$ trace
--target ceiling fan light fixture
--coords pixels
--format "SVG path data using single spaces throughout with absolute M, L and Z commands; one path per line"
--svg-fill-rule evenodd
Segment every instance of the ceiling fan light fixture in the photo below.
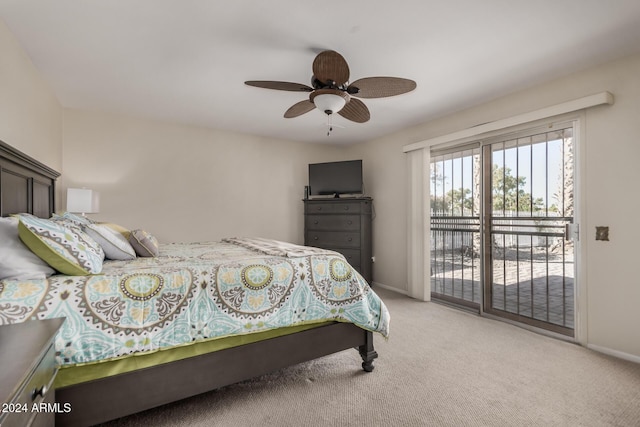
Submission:
M 328 115 L 338 113 L 346 104 L 349 100 L 349 96 L 346 92 L 336 89 L 318 89 L 311 93 L 310 99 L 318 109 Z

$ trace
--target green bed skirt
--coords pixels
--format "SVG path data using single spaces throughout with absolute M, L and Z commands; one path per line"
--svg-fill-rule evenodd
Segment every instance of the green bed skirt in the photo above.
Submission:
M 249 334 L 225 337 L 151 352 L 136 354 L 116 359 L 79 365 L 67 366 L 62 366 L 59 370 L 55 380 L 55 387 L 59 388 L 133 371 L 226 349 L 295 333 L 329 324 L 334 322 L 324 322 L 320 323 L 306 324 Z

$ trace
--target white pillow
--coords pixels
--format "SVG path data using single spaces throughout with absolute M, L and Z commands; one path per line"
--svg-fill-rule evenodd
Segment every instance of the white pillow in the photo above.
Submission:
M 114 260 L 132 260 L 136 258 L 136 253 L 134 249 L 124 236 L 111 228 L 110 226 L 102 224 L 90 224 L 83 227 L 84 232 L 94 239 L 103 249 L 106 258 Z
M 43 279 L 55 273 L 55 271 L 45 262 L 32 252 L 28 248 L 19 238 L 18 231 L 18 218 L 12 217 L 0 218 L 0 280 L 9 279 L 31 280 L 36 279 Z

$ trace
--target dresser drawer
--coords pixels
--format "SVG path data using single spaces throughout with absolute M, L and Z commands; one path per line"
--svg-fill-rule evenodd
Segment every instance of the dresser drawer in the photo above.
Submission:
M 343 248 L 347 247 L 360 248 L 360 233 L 356 232 L 342 232 L 320 231 L 311 231 L 313 230 L 307 232 L 305 244 L 309 246 L 315 246 L 323 248 Z
M 343 213 L 354 213 L 358 214 L 364 211 L 362 209 L 363 204 L 358 202 L 307 202 L 305 205 L 305 214 L 320 213 L 330 213 L 334 214 Z
M 305 215 L 305 226 L 307 230 L 333 230 L 356 231 L 360 230 L 360 215 Z
M 9 404 L 11 411 L 6 418 L 2 420 L 2 427 L 33 425 L 37 425 L 47 419 L 52 419 L 53 414 L 41 413 L 37 411 L 32 411 L 34 404 L 38 405 L 43 402 L 53 403 L 54 390 L 48 390 L 53 386 L 53 382 L 57 370 L 55 364 L 55 353 L 53 345 L 51 345 L 33 372 L 32 376 L 28 380 L 26 384 L 18 393 L 15 399 Z

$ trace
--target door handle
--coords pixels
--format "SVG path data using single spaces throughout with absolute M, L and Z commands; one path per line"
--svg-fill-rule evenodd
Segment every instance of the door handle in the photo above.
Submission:
M 579 239 L 579 224 L 567 223 L 566 225 L 565 223 L 565 228 L 564 239 L 567 240 L 574 240 L 578 241 Z

